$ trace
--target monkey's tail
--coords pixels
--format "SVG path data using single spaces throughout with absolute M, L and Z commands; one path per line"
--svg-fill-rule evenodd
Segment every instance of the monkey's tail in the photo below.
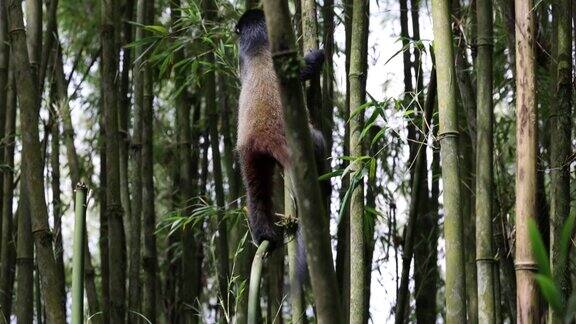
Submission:
M 309 277 L 307 261 L 307 255 L 305 243 L 301 226 L 299 226 L 297 232 L 296 238 L 297 242 L 296 264 L 296 268 L 297 276 L 298 280 L 301 285 L 307 284 Z

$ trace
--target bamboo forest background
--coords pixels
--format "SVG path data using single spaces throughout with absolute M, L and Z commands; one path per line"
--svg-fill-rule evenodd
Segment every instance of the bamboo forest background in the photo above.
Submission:
M 208 0 L 0 0 L 0 182 L 1 186 L 0 295 L 1 322 L 25 323 L 368 323 L 506 323 L 573 322 L 576 313 L 574 237 L 572 105 L 576 9 L 572 0 L 268 0 L 260 1 Z M 267 253 L 253 244 L 247 222 L 246 199 L 235 146 L 240 88 L 236 21 L 249 8 L 265 9 L 273 58 L 278 69 L 286 56 L 294 58 L 319 47 L 325 52 L 322 76 L 303 84 L 310 110 L 306 113 L 299 79 L 280 75 L 287 138 L 292 150 L 309 150 L 309 133 L 302 131 L 306 114 L 326 138 L 331 171 L 319 177 L 331 181 L 330 199 L 322 204 L 316 179 L 303 176 L 313 162 L 309 156 L 295 162 L 293 182 L 275 174 L 274 207 L 285 221 L 286 244 Z M 295 215 L 307 241 L 310 276 L 302 283 L 295 277 Z M 256 271 L 263 262 L 262 278 L 250 276 L 253 259 Z M 298 202 L 310 196 L 315 206 Z

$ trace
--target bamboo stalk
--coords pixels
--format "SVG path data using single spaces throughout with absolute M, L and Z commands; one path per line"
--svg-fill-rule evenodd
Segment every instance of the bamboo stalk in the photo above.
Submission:
M 432 0 L 433 30 L 437 69 L 439 120 L 439 130 L 438 135 L 441 146 L 442 176 L 444 191 L 443 197 L 445 214 L 444 228 L 446 243 L 446 320 L 448 324 L 466 322 L 466 294 L 464 260 L 463 220 L 462 222 L 460 174 L 458 162 L 458 130 L 456 100 L 456 84 L 454 66 L 454 53 L 450 23 L 449 0 Z
M 259 246 L 255 254 L 251 269 L 249 289 L 248 319 L 247 324 L 256 324 L 258 317 L 258 305 L 260 300 L 259 296 L 260 292 L 260 288 L 261 276 L 263 264 L 263 260 L 268 250 L 269 245 L 269 241 L 263 240 Z
M 572 0 L 562 0 L 555 3 L 557 16 L 557 38 L 553 43 L 557 44 L 557 57 L 552 59 L 556 61 L 554 73 L 556 74 L 554 88 L 555 92 L 556 104 L 551 106 L 550 119 L 551 123 L 550 136 L 550 170 L 551 175 L 550 194 L 550 263 L 552 275 L 558 282 L 562 291 L 562 297 L 566 302 L 571 293 L 570 277 L 569 268 L 562 261 L 561 248 L 561 234 L 565 223 L 571 211 L 570 190 L 570 163 L 571 151 L 572 95 L 573 88 L 572 81 Z M 563 323 L 564 319 L 561 312 L 550 308 L 548 323 Z
M 477 4 L 478 30 L 477 83 L 477 108 L 476 186 L 476 252 L 478 304 L 478 319 L 480 323 L 495 323 L 496 318 L 495 311 L 495 273 L 493 245 L 493 231 L 492 227 L 493 207 L 493 123 L 492 82 L 492 59 L 493 43 L 492 0 L 478 0 Z
M 303 323 L 305 318 L 304 299 L 302 285 L 298 277 L 297 260 L 298 248 L 297 233 L 287 233 L 288 241 L 287 247 L 288 259 L 288 273 L 290 285 L 291 314 L 292 322 L 294 324 L 299 324 Z M 284 177 L 284 197 L 285 217 L 292 218 L 297 216 L 292 193 L 292 182 L 287 171 Z
M 357 158 L 364 154 L 361 136 L 364 126 L 364 115 L 363 111 L 354 115 L 355 111 L 365 102 L 366 72 L 365 68 L 366 64 L 367 49 L 365 33 L 369 22 L 368 7 L 368 2 L 363 0 L 358 1 L 354 0 L 352 7 L 351 47 L 350 54 L 350 69 L 348 74 L 350 98 L 350 132 L 349 136 L 350 156 Z M 365 322 L 364 311 L 368 304 L 365 292 L 366 278 L 364 274 L 366 251 L 364 200 L 364 180 L 360 179 L 355 187 L 351 188 L 352 192 L 350 200 L 350 323 L 361 324 Z M 362 167 L 361 161 L 352 161 L 350 178 L 351 185 L 356 182 L 355 178 Z
M 47 320 L 51 323 L 65 323 L 66 313 L 62 286 L 64 284 L 57 275 L 57 271 L 48 219 L 45 196 L 44 195 L 43 162 L 39 138 L 38 121 L 39 94 L 27 47 L 27 37 L 24 27 L 24 20 L 20 1 L 12 0 L 8 4 L 8 12 L 11 47 L 11 59 L 14 58 L 14 67 L 19 73 L 15 73 L 18 89 L 17 93 L 20 110 L 20 122 L 22 138 L 22 182 L 29 203 L 31 222 L 26 234 L 26 240 L 30 240 L 33 225 L 34 230 L 33 235 L 36 252 L 36 258 L 42 282 L 42 295 L 45 306 Z M 26 256 L 18 261 L 26 263 L 32 258 L 31 245 Z M 18 285 L 19 288 L 24 285 Z
M 73 253 L 72 286 L 72 324 L 80 324 L 84 323 L 83 314 L 84 316 L 84 293 L 84 273 L 85 245 L 86 235 L 85 237 L 86 217 L 86 203 L 87 189 L 86 185 L 82 183 L 77 183 L 75 191 L 75 219 L 74 230 Z
M 517 287 L 516 293 L 517 307 L 517 323 L 539 323 L 539 311 L 538 292 L 533 274 L 537 269 L 528 231 L 528 219 L 536 219 L 537 208 L 536 201 L 537 174 L 536 176 L 537 160 L 537 110 L 535 96 L 536 92 L 535 73 L 535 55 L 534 51 L 535 43 L 534 37 L 535 33 L 534 15 L 533 10 L 534 6 L 533 0 L 515 0 L 516 30 L 516 114 L 517 118 L 516 137 L 517 162 L 516 183 L 516 241 L 515 264 Z

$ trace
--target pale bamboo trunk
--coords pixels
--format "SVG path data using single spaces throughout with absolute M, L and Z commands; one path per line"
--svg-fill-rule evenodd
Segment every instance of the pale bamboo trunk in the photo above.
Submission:
M 515 261 L 517 288 L 516 292 L 517 316 L 517 323 L 539 323 L 539 313 L 538 291 L 534 277 L 534 273 L 537 269 L 528 231 L 528 219 L 536 219 L 536 195 L 537 135 L 537 111 L 535 95 L 535 82 L 534 35 L 535 29 L 534 25 L 533 0 L 515 0 L 515 7 L 516 22 L 515 26 L 516 42 L 516 114 L 517 120 L 516 135 L 517 165 L 516 172 L 516 242 Z

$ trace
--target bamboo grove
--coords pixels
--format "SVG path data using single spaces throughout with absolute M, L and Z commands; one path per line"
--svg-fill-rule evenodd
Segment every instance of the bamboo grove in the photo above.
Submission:
M 573 239 L 576 213 L 572 208 L 574 146 L 573 125 L 576 6 L 572 0 L 173 0 L 0 0 L 0 323 L 389 323 L 573 323 L 576 317 L 576 263 Z M 258 245 L 249 224 L 251 183 L 243 172 L 238 146 L 242 80 L 239 20 L 251 8 L 265 15 L 266 44 L 276 81 L 282 124 L 291 162 L 287 168 L 275 167 L 268 194 L 284 238 L 280 245 L 265 239 Z M 305 55 L 323 52 L 323 66 L 319 73 L 304 81 Z M 314 129 L 324 137 L 325 153 L 317 157 Z M 258 89 L 272 89 L 265 81 Z

